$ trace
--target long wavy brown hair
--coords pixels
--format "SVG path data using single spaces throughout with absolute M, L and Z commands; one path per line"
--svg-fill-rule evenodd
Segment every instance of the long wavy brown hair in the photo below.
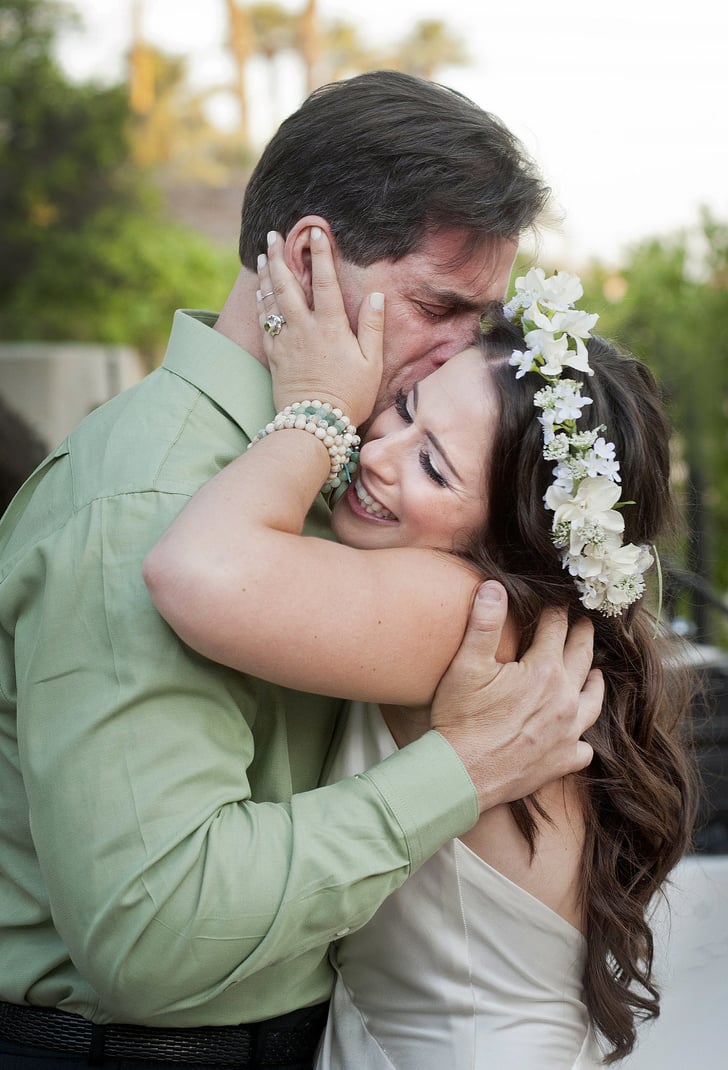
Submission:
M 526 648 L 544 606 L 566 606 L 573 618 L 588 615 L 595 628 L 594 665 L 602 668 L 606 690 L 601 716 L 585 737 L 594 748 L 593 762 L 583 773 L 586 833 L 581 869 L 581 896 L 587 947 L 583 995 L 595 1028 L 607 1044 L 606 1064 L 622 1058 L 634 1048 L 637 1021 L 659 1015 L 659 993 L 653 977 L 653 939 L 649 924 L 649 909 L 673 867 L 690 846 L 697 802 L 697 779 L 686 727 L 695 682 L 679 655 L 676 639 L 658 626 L 644 599 L 612 619 L 584 609 L 570 574 L 563 569 L 550 534 L 551 517 L 542 500 L 552 480 L 553 463 L 542 458 L 542 433 L 532 399 L 544 381 L 532 373 L 517 381 L 507 359 L 514 348 L 524 349 L 522 334 L 494 309 L 484 322 L 483 348 L 489 370 L 500 396 L 501 414 L 492 462 L 487 477 L 488 519 L 465 555 L 487 576 L 500 579 L 508 591 L 510 608 L 521 629 L 522 649 Z M 568 370 L 594 402 L 585 409 L 579 428 L 605 426 L 619 458 L 626 542 L 653 544 L 673 530 L 675 513 L 670 481 L 670 428 L 655 379 L 643 362 L 596 336 L 587 343 L 593 377 Z M 534 851 L 539 821 L 548 819 L 534 798 L 513 805 L 514 818 Z

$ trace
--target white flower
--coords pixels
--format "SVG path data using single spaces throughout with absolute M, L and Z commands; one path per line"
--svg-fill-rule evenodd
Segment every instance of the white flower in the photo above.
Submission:
M 608 442 L 601 436 L 594 440 L 593 445 L 594 453 L 599 457 L 611 462 L 615 460 L 615 446 L 613 442 Z
M 631 544 L 627 544 L 610 552 L 610 569 L 615 575 L 619 574 L 623 578 L 634 574 L 643 572 L 653 564 L 653 558 L 647 547 Z
M 557 310 L 564 310 L 573 306 L 583 295 L 583 289 L 579 276 L 560 271 L 554 275 L 544 279 L 543 284 L 544 300 L 550 308 Z
M 546 315 L 536 305 L 523 320 L 531 327 L 524 336 L 529 348 L 542 354 L 547 362 L 541 373 L 546 376 L 558 376 L 565 367 L 574 368 L 588 374 L 592 374 L 588 361 L 588 354 L 583 341 L 584 337 L 589 337 L 589 331 L 598 317 L 590 316 L 571 310 Z
M 559 461 L 564 460 L 569 456 L 570 446 L 570 441 L 567 435 L 560 433 L 557 435 L 552 436 L 548 443 L 545 442 L 545 447 L 543 451 L 544 458 L 548 460 L 555 460 Z
M 583 290 L 579 277 L 565 272 L 559 272 L 547 278 L 543 269 L 538 267 L 529 270 L 525 277 L 521 277 L 516 280 L 515 289 L 523 308 L 530 308 L 538 302 L 553 310 L 566 310 L 582 297 Z
M 590 333 L 599 318 L 597 314 L 590 314 L 572 309 L 563 312 L 557 313 L 552 317 L 552 331 L 557 332 L 562 332 L 575 342 L 575 352 L 570 352 L 570 358 L 566 362 L 567 366 L 575 368 L 590 375 L 594 373 L 588 364 L 588 354 L 583 340 L 590 338 Z
M 603 458 L 599 456 L 596 450 L 592 449 L 585 452 L 582 457 L 585 473 L 591 477 L 604 476 L 616 483 L 620 483 L 621 479 L 619 473 L 619 462 L 611 458 Z
M 534 404 L 545 410 L 554 410 L 554 423 L 561 424 L 568 420 L 577 420 L 581 415 L 581 408 L 592 403 L 592 399 L 581 395 L 579 384 L 573 380 L 565 379 L 557 379 L 553 384 L 538 391 L 534 397 Z M 539 367 L 538 371 L 543 372 Z
M 619 488 L 610 480 L 604 477 L 583 479 L 573 499 L 567 501 L 567 496 L 557 492 L 555 488 L 550 488 L 546 493 L 547 506 L 556 513 L 559 509 L 572 508 L 584 512 L 601 513 L 610 511 L 617 502 L 620 494 Z
M 503 313 L 508 320 L 514 320 L 525 307 L 522 303 L 520 298 L 517 294 L 507 302 L 503 307 Z
M 573 494 L 563 487 L 554 485 L 548 488 L 545 497 L 546 506 L 554 512 L 553 528 L 568 526 L 570 530 L 569 553 L 576 556 L 580 555 L 588 543 L 594 549 L 614 534 L 621 534 L 624 528 L 623 516 L 611 507 L 619 500 L 619 489 L 605 477 L 583 478 Z
M 557 339 L 550 330 L 539 328 L 527 332 L 525 336 L 526 344 L 535 356 L 542 358 L 537 370 L 545 377 L 557 378 L 568 364 L 569 356 L 574 354 L 568 348 L 569 338 L 564 335 Z
M 561 376 L 567 367 L 592 375 L 585 343 L 599 317 L 573 308 L 583 293 L 579 277 L 561 271 L 547 278 L 542 268 L 534 268 L 515 282 L 515 295 L 504 308 L 506 316 L 521 325 L 528 351 L 515 351 L 510 358 L 519 379 L 529 372 L 539 373 L 548 384 L 534 395 L 534 405 L 542 411 L 537 417 L 542 427 L 544 459 L 558 462 L 553 470 L 553 482 L 544 495 L 545 506 L 553 512 L 552 538 L 564 568 L 572 575 L 584 606 L 612 617 L 641 597 L 644 590 L 643 572 L 653 561 L 646 547 L 622 544 L 624 521 L 618 509 L 620 472 L 614 444 L 599 435 L 606 427 L 577 431 L 574 426 L 593 399 L 581 395 L 581 384 Z
M 594 444 L 600 432 L 596 429 L 574 432 L 571 436 L 570 441 L 573 448 L 577 450 L 583 450 L 591 448 Z
M 547 447 L 554 437 L 555 413 L 554 409 L 546 409 L 537 418 L 542 427 L 544 445 Z
M 562 424 L 570 420 L 578 420 L 582 414 L 582 408 L 593 403 L 592 399 L 581 395 L 578 384 L 568 380 L 561 380 L 559 385 L 563 384 L 562 388 L 555 391 L 552 402 L 555 413 L 555 419 L 558 424 Z
M 512 354 L 509 360 L 509 364 L 518 368 L 516 375 L 516 379 L 520 379 L 527 373 L 534 369 L 534 354 L 530 351 L 525 352 L 515 350 Z

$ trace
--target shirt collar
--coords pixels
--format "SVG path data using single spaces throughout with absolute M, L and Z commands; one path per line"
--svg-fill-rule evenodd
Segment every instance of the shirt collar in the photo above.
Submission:
M 184 309 L 175 311 L 172 329 L 163 365 L 165 369 L 182 378 L 203 392 L 239 426 L 250 439 L 275 415 L 270 372 L 252 355 L 221 333 L 212 329 L 217 321 L 217 314 L 209 311 Z

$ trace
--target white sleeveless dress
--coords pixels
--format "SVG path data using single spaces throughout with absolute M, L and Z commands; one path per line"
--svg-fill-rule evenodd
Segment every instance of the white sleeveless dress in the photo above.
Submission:
M 541 902 L 485 863 L 458 839 L 447 844 L 389 897 L 366 926 L 340 940 L 331 952 L 337 975 L 327 1027 L 319 1052 L 315 1070 L 593 1070 L 602 1064 L 580 992 L 586 944 L 581 933 Z M 328 777 L 330 782 L 362 771 L 393 752 L 396 747 L 378 708 L 353 702 L 339 751 Z

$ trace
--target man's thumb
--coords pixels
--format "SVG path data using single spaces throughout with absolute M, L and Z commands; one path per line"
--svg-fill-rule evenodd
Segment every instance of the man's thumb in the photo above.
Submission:
M 507 613 L 507 594 L 504 587 L 496 581 L 489 580 L 483 583 L 477 590 L 470 615 L 467 634 L 474 631 L 488 637 L 488 647 L 491 640 L 495 644 L 493 650 L 497 647 L 501 632 L 505 622 Z
M 448 677 L 462 680 L 477 680 L 478 687 L 487 686 L 502 668 L 496 657 L 507 613 L 507 594 L 504 587 L 496 581 L 487 581 L 480 586 L 473 601 L 467 628 L 460 647 L 453 660 Z

